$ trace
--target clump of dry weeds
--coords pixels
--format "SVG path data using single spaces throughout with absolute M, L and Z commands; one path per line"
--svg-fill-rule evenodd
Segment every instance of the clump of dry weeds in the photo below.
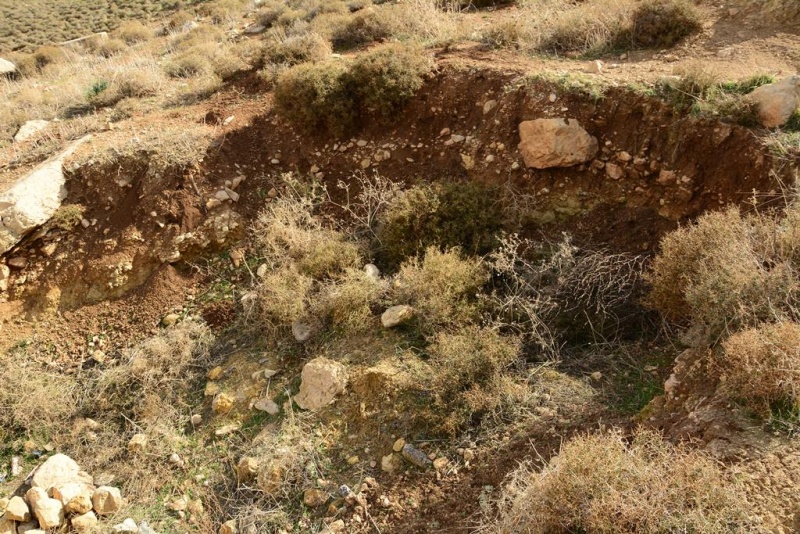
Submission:
M 727 476 L 718 464 L 700 452 L 670 445 L 653 431 L 638 431 L 630 442 L 619 432 L 580 436 L 569 441 L 540 473 L 525 464 L 517 470 L 504 490 L 499 505 L 499 517 L 487 526 L 486 531 L 495 533 L 602 532 L 670 532 L 683 531 L 705 533 L 753 532 L 758 523 L 749 516 L 749 506 L 740 483 Z

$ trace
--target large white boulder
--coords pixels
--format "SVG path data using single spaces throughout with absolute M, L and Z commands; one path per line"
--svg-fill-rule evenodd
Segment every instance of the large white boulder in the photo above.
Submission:
M 66 196 L 65 178 L 63 172 L 63 162 L 89 137 L 87 136 L 69 146 L 65 151 L 41 164 L 29 174 L 18 181 L 8 190 L 0 196 L 0 254 L 7 252 L 28 233 L 48 221 L 59 207 Z
M 22 125 L 14 136 L 14 142 L 18 143 L 26 140 L 30 138 L 38 132 L 46 128 L 51 123 L 46 120 L 29 120 Z
M 63 486 L 67 484 L 81 482 L 80 467 L 74 460 L 67 456 L 59 453 L 52 456 L 45 461 L 42 465 L 37 468 L 32 477 L 31 486 L 34 488 L 40 488 L 46 492 L 56 486 Z
M 307 363 L 302 370 L 300 390 L 294 400 L 300 408 L 313 411 L 324 407 L 332 402 L 336 396 L 344 391 L 347 383 L 346 367 L 339 363 L 323 357 L 319 357 Z
M 556 167 L 569 167 L 592 160 L 598 152 L 599 145 L 597 139 L 584 130 L 575 119 L 554 118 L 525 121 L 519 124 L 519 132 L 520 138 L 519 149 L 527 167 L 541 169 Z
M 769 128 L 783 126 L 800 106 L 800 75 L 793 75 L 775 83 L 760 86 L 750 93 L 749 98 L 755 105 L 759 120 L 762 126 Z
M 0 58 L 0 76 L 7 76 L 15 74 L 17 70 L 15 64 L 5 59 Z

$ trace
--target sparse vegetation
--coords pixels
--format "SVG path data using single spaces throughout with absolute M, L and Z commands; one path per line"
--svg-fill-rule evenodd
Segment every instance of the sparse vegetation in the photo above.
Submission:
M 604 532 L 663 532 L 686 531 L 707 533 L 750 532 L 759 527 L 750 520 L 749 507 L 742 486 L 725 475 L 717 463 L 699 452 L 670 445 L 653 431 L 639 431 L 629 444 L 620 432 L 581 436 L 568 441 L 540 473 L 527 466 L 520 467 L 504 490 L 500 505 L 500 518 L 487 527 L 490 532 L 539 533 L 569 531 Z

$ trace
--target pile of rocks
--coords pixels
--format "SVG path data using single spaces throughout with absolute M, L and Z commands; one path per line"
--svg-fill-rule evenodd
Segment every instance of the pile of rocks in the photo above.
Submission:
M 27 483 L 31 486 L 23 493 L 24 487 L 9 499 L 0 499 L 0 534 L 15 534 L 19 533 L 42 534 L 49 530 L 71 527 L 79 534 L 96 530 L 100 517 L 114 514 L 124 505 L 119 488 L 104 486 L 96 487 L 93 483 L 93 477 L 81 469 L 75 461 L 63 454 L 55 454 L 35 470 Z

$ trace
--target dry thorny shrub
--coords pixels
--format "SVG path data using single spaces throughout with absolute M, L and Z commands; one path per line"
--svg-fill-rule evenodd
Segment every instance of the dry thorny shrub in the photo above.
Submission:
M 735 208 L 702 216 L 695 225 L 681 228 L 663 238 L 660 253 L 653 262 L 648 278 L 653 287 L 648 301 L 672 320 L 687 320 L 706 331 L 708 340 L 715 341 L 725 334 L 763 322 L 795 318 L 798 281 L 796 270 L 797 249 L 800 242 L 795 223 L 798 217 L 798 207 L 795 203 L 787 208 L 784 218 L 759 214 L 743 215 Z
M 604 532 L 608 533 L 635 532 L 687 532 L 710 533 L 751 532 L 758 530 L 758 525 L 748 512 L 749 506 L 740 483 L 724 474 L 720 466 L 701 452 L 670 445 L 655 432 L 639 430 L 630 442 L 618 432 L 580 436 L 564 444 L 560 452 L 539 473 L 529 465 L 519 467 L 503 491 L 499 504 L 499 517 L 486 526 L 486 531 L 499 533 Z
M 492 291 L 482 296 L 491 314 L 490 320 L 496 327 L 510 329 L 522 336 L 528 342 L 538 347 L 545 357 L 556 357 L 559 351 L 561 334 L 557 329 L 587 323 L 592 331 L 601 333 L 604 323 L 618 324 L 621 319 L 619 313 L 627 313 L 633 308 L 640 291 L 643 260 L 640 256 L 581 250 L 572 244 L 568 235 L 558 244 L 536 243 L 513 234 L 502 237 L 498 248 L 488 256 L 487 261 L 492 270 Z
M 731 398 L 744 400 L 750 407 L 763 415 L 768 415 L 772 403 L 786 403 L 794 409 L 800 408 L 800 325 L 793 322 L 780 322 L 773 324 L 767 324 L 735 333 L 723 343 L 723 350 L 715 360 L 721 382 L 721 390 Z

